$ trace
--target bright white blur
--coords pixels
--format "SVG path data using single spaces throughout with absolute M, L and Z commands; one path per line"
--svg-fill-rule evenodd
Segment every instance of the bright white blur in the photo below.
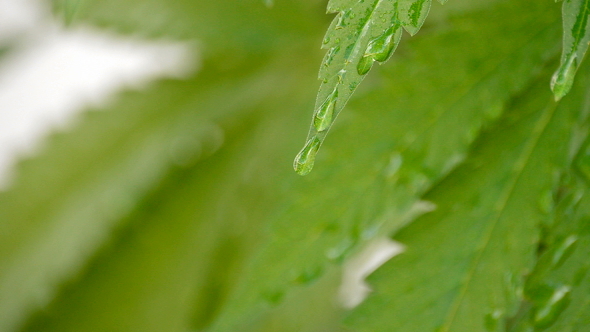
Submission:
M 42 139 L 52 131 L 61 130 L 74 119 L 76 114 L 87 107 L 104 105 L 116 92 L 124 88 L 138 88 L 159 77 L 182 76 L 194 70 L 191 60 L 195 58 L 193 48 L 188 43 L 140 40 L 110 34 L 89 28 L 66 29 L 52 17 L 47 1 L 27 0 L 0 0 L 0 48 L 8 46 L 11 50 L 0 59 L 0 188 L 4 189 L 9 185 L 15 161 L 23 157 L 31 156 L 39 146 Z

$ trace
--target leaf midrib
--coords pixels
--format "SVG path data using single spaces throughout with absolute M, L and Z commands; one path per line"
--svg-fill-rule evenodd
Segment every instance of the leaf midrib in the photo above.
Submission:
M 510 200 L 525 169 L 538 145 L 541 138 L 545 132 L 555 113 L 558 103 L 554 103 L 544 110 L 544 113 L 538 121 L 533 130 L 533 136 L 528 140 L 527 145 L 514 165 L 517 170 L 511 182 L 506 188 L 504 195 L 498 200 L 499 206 L 496 217 L 493 221 L 484 235 L 484 244 L 481 248 L 478 254 L 473 261 L 472 267 L 468 271 L 468 275 L 461 289 L 458 297 L 454 300 L 450 314 L 447 321 L 443 325 L 440 332 L 447 332 L 451 331 L 450 327 L 454 322 L 472 281 L 484 254 L 491 240 L 495 229 L 504 215 L 506 206 Z

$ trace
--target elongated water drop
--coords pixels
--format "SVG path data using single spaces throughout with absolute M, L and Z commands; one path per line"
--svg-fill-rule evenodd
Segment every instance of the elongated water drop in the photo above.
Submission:
M 303 149 L 299 153 L 296 157 L 293 165 L 296 172 L 300 175 L 307 175 L 312 170 L 317 152 L 320 146 L 320 140 L 315 136 L 308 140 Z
M 571 288 L 568 286 L 561 286 L 553 289 L 553 291 L 545 300 L 542 304 L 537 306 L 534 316 L 534 323 L 536 328 L 543 329 L 548 327 L 554 323 L 569 303 L 570 299 L 570 294 Z
M 370 41 L 365 52 L 364 56 L 368 55 L 373 57 L 373 59 L 379 62 L 383 62 L 389 59 L 393 52 L 401 37 L 401 29 L 397 26 L 393 26 L 388 29 L 381 35 L 377 37 Z
M 334 89 L 332 93 L 328 96 L 317 111 L 314 117 L 314 126 L 317 131 L 320 132 L 325 130 L 332 124 L 334 116 L 334 111 L 338 95 L 338 84 Z
M 338 45 L 335 46 L 329 49 L 324 58 L 323 62 L 323 66 L 328 67 L 332 62 L 336 54 L 340 49 L 340 46 Z
M 364 55 L 359 61 L 357 65 L 357 71 L 359 75 L 366 75 L 370 70 L 372 66 L 374 61 L 373 57 L 369 55 Z
M 577 55 L 574 53 L 568 55 L 553 76 L 551 82 L 551 88 L 554 94 L 555 100 L 558 101 L 568 93 L 571 88 L 573 84 L 574 77 L 578 66 L 577 59 Z

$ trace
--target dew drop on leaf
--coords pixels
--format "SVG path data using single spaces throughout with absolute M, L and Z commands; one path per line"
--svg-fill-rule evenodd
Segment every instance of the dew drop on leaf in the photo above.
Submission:
M 371 55 L 375 60 L 379 62 L 383 62 L 387 60 L 392 54 L 401 36 L 401 29 L 397 26 L 393 26 L 388 29 L 381 35 L 370 41 L 365 52 L 365 55 Z
M 370 70 L 373 64 L 374 60 L 372 56 L 362 56 L 357 65 L 357 71 L 359 75 L 366 75 Z
M 338 96 L 338 84 L 332 92 L 321 105 L 317 111 L 314 117 L 314 125 L 315 129 L 319 132 L 326 130 L 332 124 L 334 117 L 334 111 L 336 103 Z
M 294 163 L 294 168 L 296 172 L 300 175 L 307 175 L 312 170 L 317 152 L 320 146 L 320 142 L 319 137 L 315 136 L 310 139 L 296 157 Z
M 568 93 L 572 86 L 578 64 L 577 57 L 577 53 L 572 53 L 568 55 L 563 63 L 555 73 L 552 78 L 551 83 L 551 88 L 554 94 L 556 100 L 558 101 Z
M 334 58 L 335 54 L 339 51 L 340 47 L 341 46 L 337 45 L 329 49 L 325 57 L 323 62 L 323 66 L 327 67 L 330 65 Z

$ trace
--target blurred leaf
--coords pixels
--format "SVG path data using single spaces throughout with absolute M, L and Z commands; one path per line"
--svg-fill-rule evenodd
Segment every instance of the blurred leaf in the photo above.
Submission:
M 261 0 L 242 0 L 238 1 L 228 0 L 207 1 L 201 0 L 178 0 L 174 1 L 158 0 L 84 0 L 78 7 L 74 23 L 89 23 L 124 33 L 153 38 L 168 38 L 199 41 L 203 52 L 210 56 L 241 57 L 244 52 L 262 53 L 280 47 L 287 47 L 295 41 L 300 41 L 316 34 L 321 28 L 321 20 L 322 16 L 316 1 L 278 1 L 270 11 Z M 55 5 L 60 0 L 53 0 Z M 308 19 L 299 19 L 304 16 Z
M 258 72 L 260 60 L 246 62 L 241 72 L 233 70 L 230 76 L 213 66 L 189 81 L 165 81 L 151 88 L 154 93 L 128 93 L 114 110 L 107 112 L 89 112 L 82 123 L 71 132 L 54 136 L 41 156 L 21 163 L 16 185 L 7 192 L 0 194 L 0 301 L 1 330 L 10 330 L 26 317 L 30 310 L 44 305 L 55 295 L 55 286 L 75 273 L 106 239 L 123 217 L 132 211 L 143 197 L 158 185 L 174 165 L 194 162 L 213 153 L 220 145 L 219 128 L 215 123 L 218 119 L 243 110 L 261 99 L 273 78 L 273 72 Z M 227 92 L 234 95 L 235 100 L 219 104 Z
M 533 267 L 541 220 L 549 213 L 551 201 L 546 200 L 556 182 L 554 177 L 567 167 L 568 149 L 574 126 L 582 109 L 586 107 L 584 102 L 585 86 L 590 79 L 586 74 L 571 97 L 558 104 L 551 102 L 549 92 L 545 87 L 545 76 L 521 96 L 515 99 L 502 119 L 479 139 L 466 162 L 430 191 L 424 198 L 434 202 L 439 208 L 434 212 L 421 217 L 399 232 L 394 238 L 407 246 L 407 251 L 384 265 L 368 278 L 375 291 L 366 302 L 356 309 L 349 321 L 358 331 L 504 331 L 494 329 L 505 315 L 513 315 L 520 302 L 522 293 L 519 289 L 524 275 Z
M 522 290 L 524 297 L 515 315 L 504 319 L 498 327 L 504 326 L 506 331 L 512 332 L 525 331 L 589 331 L 590 303 L 588 296 L 590 290 L 589 265 L 587 259 L 590 252 L 590 200 L 588 182 L 574 170 L 580 162 L 584 163 L 590 149 L 590 136 L 588 136 L 588 99 L 586 99 L 581 119 L 586 123 L 580 131 L 585 133 L 587 140 L 570 169 L 564 173 L 558 187 L 554 190 L 553 197 L 557 202 L 551 209 L 551 216 L 543 225 L 543 237 L 539 247 L 539 258 L 532 272 L 527 276 Z
M 563 47 L 561 60 L 561 64 L 555 73 L 551 82 L 551 87 L 557 101 L 568 93 L 573 83 L 575 75 L 579 66 L 582 61 L 590 43 L 590 26 L 588 22 L 590 18 L 590 0 L 565 0 L 562 7 L 563 13 Z

